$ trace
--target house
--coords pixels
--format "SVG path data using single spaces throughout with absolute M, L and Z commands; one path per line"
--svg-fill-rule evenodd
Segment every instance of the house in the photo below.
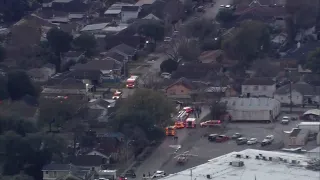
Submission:
M 191 95 L 196 89 L 195 85 L 189 80 L 185 78 L 181 78 L 179 79 L 165 88 L 165 92 L 168 97 L 177 98 L 187 99 L 191 98 Z
M 231 121 L 252 121 L 271 122 L 275 120 L 280 113 L 281 109 L 281 105 L 280 102 L 274 99 L 270 98 L 263 97 L 255 98 L 250 97 L 250 98 L 228 97 L 224 98 L 223 97 L 220 101 L 226 103 L 227 111 L 231 117 Z
M 109 25 L 111 24 L 109 23 L 100 23 L 96 24 L 91 24 L 87 25 L 79 31 L 81 32 L 94 33 L 98 33 L 100 32 Z
M 173 25 L 179 22 L 183 17 L 185 12 L 184 11 L 183 5 L 181 1 L 177 0 L 155 0 L 151 5 L 143 7 L 141 11 L 140 12 L 138 17 L 142 19 L 154 19 L 161 20 L 167 25 Z
M 299 82 L 292 84 L 288 84 L 277 89 L 274 94 L 274 98 L 278 100 L 283 104 L 290 105 L 292 101 L 292 105 L 296 105 L 300 106 L 306 104 L 319 104 L 320 102 L 320 89 L 307 83 L 303 82 Z
M 41 68 L 33 68 L 35 69 L 28 70 L 27 73 L 31 80 L 33 80 L 35 82 L 45 82 L 49 80 L 47 79 L 49 79 L 51 75 L 49 74 L 48 73 L 48 72 Z
M 71 51 L 64 53 L 62 56 L 62 60 L 61 64 L 65 64 L 71 61 L 75 62 L 79 62 L 80 59 L 84 57 L 84 53 L 83 52 L 75 51 Z
M 117 52 L 113 51 L 114 52 L 106 52 L 100 53 L 101 58 L 104 59 L 114 60 L 120 63 L 122 63 L 128 61 L 125 56 L 124 56 Z
M 227 56 L 223 50 L 217 49 L 219 50 L 206 51 L 202 52 L 199 57 L 199 61 L 201 61 L 203 63 L 220 64 L 224 66 L 225 67 L 231 67 L 238 63 L 234 60 L 230 60 Z
M 144 6 L 153 4 L 155 1 L 156 0 L 140 0 L 134 5 L 143 7 Z
M 241 91 L 242 95 L 249 97 L 258 96 L 273 97 L 274 94 L 276 90 L 276 83 L 272 78 L 260 77 L 255 77 L 245 80 L 241 87 Z
M 132 5 L 130 6 L 122 6 L 121 13 L 121 22 L 125 22 L 124 23 L 128 22 L 128 20 L 130 20 L 137 19 L 138 17 L 139 11 L 140 13 L 141 7 L 139 6 Z
M 101 170 L 101 166 L 104 165 L 109 164 L 109 158 L 107 158 L 97 155 L 80 155 L 76 156 L 72 156 L 67 158 L 67 161 L 72 164 L 78 167 L 79 168 L 85 168 L 95 170 L 96 172 L 100 170 Z
M 78 75 L 79 73 L 83 73 L 87 71 L 97 71 L 102 73 L 100 79 L 102 81 L 106 80 L 115 79 L 119 76 L 121 76 L 121 70 L 123 65 L 124 64 L 115 60 L 109 59 L 106 60 L 92 60 L 85 64 L 77 64 L 69 69 L 72 71 L 77 71 Z
M 309 131 L 304 129 L 293 128 L 291 132 L 285 132 L 284 140 L 284 144 L 287 146 L 304 146 L 308 141 Z
M 124 56 L 125 56 L 125 57 L 128 61 L 133 60 L 137 57 L 134 56 L 136 56 L 136 52 L 137 52 L 135 48 L 132 47 L 125 44 L 122 44 L 118 45 L 110 49 L 109 52 L 116 52 Z
M 110 108 L 114 107 L 115 103 L 115 100 L 112 100 L 104 99 L 103 95 L 99 96 L 98 94 L 95 94 L 93 98 L 94 98 L 89 101 L 89 106 L 88 104 L 89 110 L 89 115 L 91 110 L 93 116 L 90 118 L 99 122 L 108 122 L 109 117 L 110 113 L 108 113 L 113 111 Z
M 94 176 L 94 172 L 90 170 L 92 169 L 90 168 L 79 168 L 72 164 L 60 164 L 52 163 L 46 165 L 42 168 L 43 176 L 43 180 L 56 180 L 63 179 L 66 177 L 71 175 L 72 176 L 77 178 L 75 179 L 86 180 L 93 180 Z
M 125 32 L 131 27 L 129 26 L 128 28 L 112 36 L 108 36 L 103 39 L 106 43 L 105 49 L 110 49 L 121 44 L 124 44 L 134 48 L 134 49 L 138 49 L 143 46 L 144 42 L 145 42 L 143 38 L 138 35 L 137 36 L 134 31 L 134 36 Z

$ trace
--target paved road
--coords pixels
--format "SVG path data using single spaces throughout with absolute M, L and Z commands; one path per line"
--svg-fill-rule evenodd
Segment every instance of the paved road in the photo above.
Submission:
M 177 134 L 178 138 L 178 141 L 174 141 L 173 138 L 169 137 L 163 141 L 161 145 L 152 153 L 150 157 L 143 162 L 136 170 L 137 179 L 138 179 L 142 178 L 143 174 L 148 174 L 150 171 L 151 175 L 154 171 L 161 169 L 162 165 L 167 163 L 168 159 L 170 161 L 171 157 L 172 157 L 175 150 L 175 149 L 171 148 L 170 145 L 176 145 L 185 144 L 185 141 L 188 141 L 188 139 L 192 134 L 194 131 L 194 129 L 180 129 L 182 130 L 178 130 Z M 209 108 L 207 107 L 203 107 L 202 112 L 199 119 L 198 118 L 198 122 L 210 112 Z
M 214 19 L 218 13 L 220 8 L 220 5 L 227 5 L 232 3 L 232 0 L 216 0 L 216 2 L 214 6 L 214 7 L 207 8 L 205 14 L 204 12 L 204 17 L 210 19 Z

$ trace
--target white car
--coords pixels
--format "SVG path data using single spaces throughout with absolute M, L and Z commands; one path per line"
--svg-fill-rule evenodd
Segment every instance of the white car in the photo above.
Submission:
M 166 72 L 163 72 L 161 75 L 162 78 L 167 79 L 171 79 L 171 74 Z
M 163 171 L 157 170 L 159 171 L 156 171 L 152 177 L 153 178 L 165 177 L 166 175 L 167 174 Z
M 229 8 L 231 7 L 231 5 L 227 5 L 224 7 Z
M 252 145 L 257 143 L 258 142 L 257 138 L 250 138 L 247 142 L 248 145 Z
M 225 8 L 225 5 L 220 5 L 220 8 Z
M 164 42 L 171 42 L 172 38 L 170 37 L 165 37 L 164 40 Z
M 287 116 L 283 116 L 282 121 L 281 119 L 281 124 L 289 124 L 290 120 L 290 117 Z

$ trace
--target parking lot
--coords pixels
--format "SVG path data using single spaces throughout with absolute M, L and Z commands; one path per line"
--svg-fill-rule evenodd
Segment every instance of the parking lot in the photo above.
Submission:
M 297 125 L 300 121 L 292 121 L 287 125 L 283 125 L 279 121 L 270 124 L 250 123 L 229 123 L 225 129 L 215 128 L 202 128 L 198 127 L 197 129 L 184 129 L 180 131 L 189 131 L 188 134 L 189 136 L 182 145 L 180 153 L 187 151 L 195 157 L 190 157 L 188 162 L 184 165 L 177 165 L 175 155 L 171 155 L 170 159 L 159 168 L 169 174 L 181 171 L 187 168 L 190 168 L 200 164 L 204 163 L 208 160 L 234 151 L 240 151 L 248 148 L 268 150 L 277 150 L 283 147 L 283 131 L 289 131 Z M 237 145 L 235 140 L 230 140 L 226 142 L 221 143 L 209 142 L 207 138 L 202 136 L 205 134 L 211 134 L 209 133 L 219 134 L 223 134 L 231 137 L 234 133 L 241 133 L 243 137 L 250 138 L 257 138 L 259 143 L 268 135 L 274 135 L 274 140 L 271 145 L 268 145 L 263 147 L 258 143 L 254 145 Z M 281 119 L 283 115 L 278 118 Z

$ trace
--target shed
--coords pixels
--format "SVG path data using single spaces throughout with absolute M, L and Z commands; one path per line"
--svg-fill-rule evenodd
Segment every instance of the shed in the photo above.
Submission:
M 230 115 L 232 121 L 266 121 L 271 122 L 276 119 L 277 116 L 279 115 L 281 106 L 279 101 L 275 100 L 276 99 L 262 97 L 256 98 L 247 98 L 229 97 L 225 97 L 227 98 L 222 98 L 221 102 L 225 102 L 227 107 L 227 111 Z
M 294 128 L 291 132 L 287 133 L 285 133 L 286 135 L 284 139 L 284 142 L 286 146 L 303 146 L 307 143 L 308 139 L 309 131 L 305 129 Z

